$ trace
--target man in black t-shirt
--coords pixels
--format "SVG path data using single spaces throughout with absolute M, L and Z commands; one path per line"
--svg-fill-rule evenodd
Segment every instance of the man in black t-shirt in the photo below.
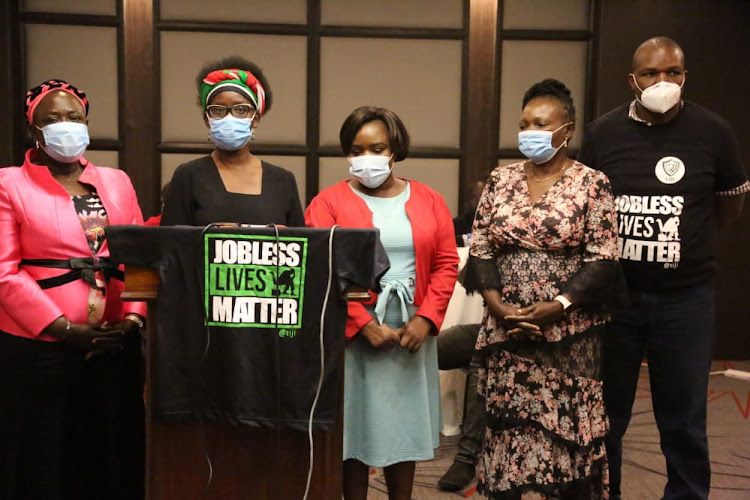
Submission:
M 714 302 L 713 281 L 718 228 L 738 216 L 750 185 L 740 160 L 737 142 L 727 121 L 698 105 L 680 100 L 686 75 L 682 49 L 671 39 L 659 37 L 646 40 L 635 52 L 629 82 L 636 99 L 611 111 L 588 126 L 579 156 L 580 162 L 607 173 L 614 191 L 619 217 L 620 260 L 630 290 L 630 308 L 615 313 L 603 346 L 604 395 L 611 426 L 606 442 L 610 468 L 611 498 L 620 499 L 622 439 L 630 420 L 643 355 L 647 358 L 654 411 L 667 464 L 668 481 L 664 491 L 664 499 L 708 498 L 710 474 L 706 428 L 707 383 L 711 360 L 714 323 Z

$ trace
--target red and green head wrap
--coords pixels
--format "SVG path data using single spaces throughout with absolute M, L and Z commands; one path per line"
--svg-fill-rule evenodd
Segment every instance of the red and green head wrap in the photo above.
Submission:
M 208 103 L 213 96 L 222 91 L 234 91 L 244 96 L 250 100 L 259 114 L 259 117 L 263 115 L 266 106 L 265 93 L 260 81 L 248 71 L 237 69 L 224 69 L 214 71 L 208 74 L 203 80 L 200 92 L 200 102 L 204 109 L 207 107 Z
M 72 85 L 62 80 L 56 79 L 51 79 L 29 90 L 26 94 L 25 107 L 26 117 L 29 124 L 33 124 L 33 115 L 36 108 L 45 96 L 54 91 L 64 91 L 74 96 L 81 104 L 84 108 L 86 116 L 88 114 L 89 108 L 89 104 L 85 93 Z

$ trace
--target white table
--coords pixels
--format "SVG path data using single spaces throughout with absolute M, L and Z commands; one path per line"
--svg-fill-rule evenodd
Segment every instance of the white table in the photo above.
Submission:
M 466 373 L 463 369 L 440 370 L 441 402 L 443 418 L 443 435 L 450 436 L 459 434 L 462 420 Z M 484 308 L 484 304 L 480 294 L 467 295 L 465 288 L 457 282 L 447 310 L 442 327 L 442 331 L 457 324 L 472 324 L 481 323 Z M 459 247 L 458 251 L 460 259 L 459 269 L 463 268 L 468 257 L 469 247 Z

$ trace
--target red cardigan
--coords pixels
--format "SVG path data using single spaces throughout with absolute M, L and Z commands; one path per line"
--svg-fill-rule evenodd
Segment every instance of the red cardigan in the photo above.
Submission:
M 436 336 L 440 329 L 458 274 L 458 258 L 451 215 L 442 196 L 423 184 L 410 180 L 410 197 L 404 206 L 412 227 L 416 266 L 416 286 L 414 302 L 418 307 L 416 314 L 430 320 L 435 327 L 431 333 Z M 347 181 L 342 181 L 322 191 L 312 201 L 305 211 L 306 226 L 329 228 L 337 224 L 344 228 L 373 228 L 372 213 L 363 199 L 353 192 Z M 350 339 L 373 318 L 362 304 L 350 302 L 348 306 L 348 317 L 345 336 Z

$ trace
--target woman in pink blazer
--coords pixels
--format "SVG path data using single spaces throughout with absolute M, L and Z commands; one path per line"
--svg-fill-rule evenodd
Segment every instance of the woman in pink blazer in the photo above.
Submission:
M 142 495 L 143 467 L 143 414 L 140 379 L 139 327 L 143 326 L 144 304 L 122 302 L 122 270 L 110 263 L 104 228 L 111 224 L 142 224 L 142 217 L 131 182 L 123 171 L 95 166 L 82 157 L 89 142 L 87 123 L 88 102 L 83 92 L 61 80 L 50 80 L 27 92 L 26 117 L 35 146 L 26 152 L 23 166 L 0 168 L 0 486 L 0 498 L 80 498 L 137 498 Z

